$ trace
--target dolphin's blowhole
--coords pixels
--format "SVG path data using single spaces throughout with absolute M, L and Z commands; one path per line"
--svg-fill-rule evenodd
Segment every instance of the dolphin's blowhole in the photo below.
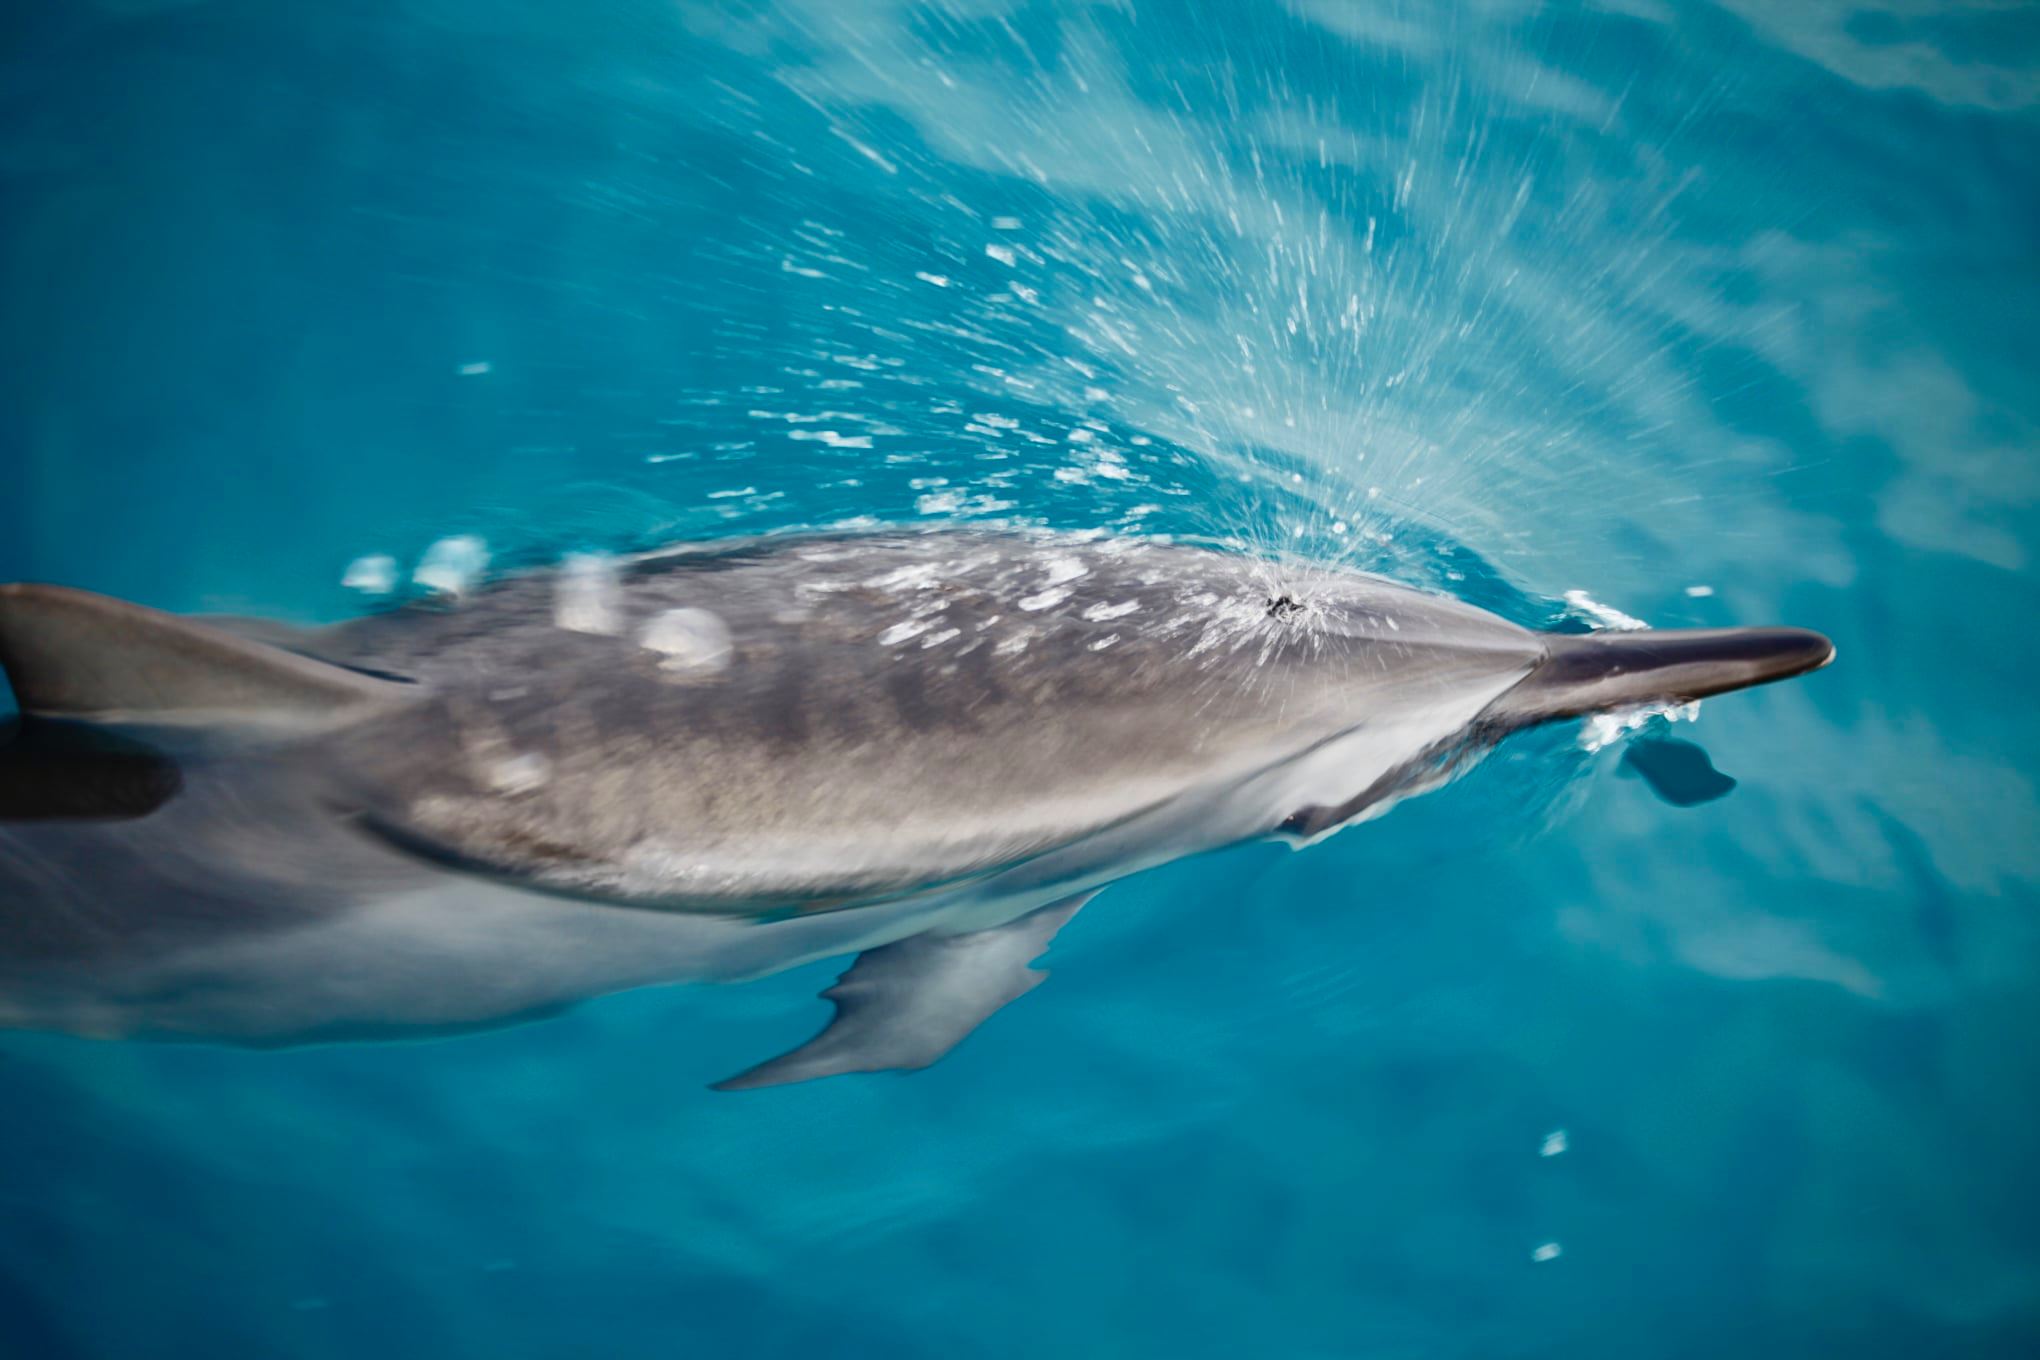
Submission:
M 1306 606 L 1287 591 L 1273 596 L 1269 599 L 1266 612 L 1268 617 L 1279 620 L 1284 620 L 1303 612 Z

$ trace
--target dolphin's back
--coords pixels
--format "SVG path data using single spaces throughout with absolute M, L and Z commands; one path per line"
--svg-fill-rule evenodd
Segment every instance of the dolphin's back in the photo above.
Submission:
M 420 701 L 361 730 L 347 755 L 351 791 L 372 823 L 411 850 L 566 891 L 709 909 L 767 900 L 829 904 L 964 878 L 1047 850 L 1191 794 L 1241 779 L 1363 724 L 1396 721 L 1446 695 L 1458 720 L 1527 673 L 1541 653 L 1535 636 L 1475 609 L 1352 573 L 1320 573 L 1285 584 L 1268 564 L 1210 551 L 1140 542 L 926 534 L 864 539 L 795 541 L 636 560 L 596 587 L 604 606 L 587 610 L 588 580 L 544 574 L 511 579 L 451 611 L 408 610 L 343 626 L 311 644 L 334 661 L 419 682 Z

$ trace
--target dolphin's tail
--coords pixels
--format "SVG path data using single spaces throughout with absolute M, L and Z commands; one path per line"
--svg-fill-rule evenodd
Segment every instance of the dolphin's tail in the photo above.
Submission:
M 1525 679 L 1491 703 L 1482 718 L 1509 727 L 1647 704 L 1684 702 L 1799 675 L 1830 663 L 1836 650 L 1821 633 L 1797 628 L 1763 627 L 1695 630 L 1647 630 L 1544 636 L 1548 655 Z

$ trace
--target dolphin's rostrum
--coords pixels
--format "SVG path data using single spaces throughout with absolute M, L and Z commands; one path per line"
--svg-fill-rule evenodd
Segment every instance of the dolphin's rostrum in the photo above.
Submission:
M 806 1046 L 723 1084 L 754 1087 L 849 1071 L 926 1066 L 1043 976 L 1027 966 L 1098 887 L 1143 867 L 1253 836 L 1315 837 L 1435 783 L 1509 731 L 1558 717 L 1704 696 L 1810 671 L 1833 655 L 1818 633 L 1776 628 L 1559 636 L 1531 632 L 1469 605 L 1348 570 L 1297 571 L 1235 554 L 1139 538 L 937 531 L 773 538 L 679 549 L 620 562 L 591 610 L 585 571 L 510 576 L 452 608 L 422 604 L 317 631 L 174 616 L 56 586 L 0 586 L 0 656 L 24 717 L 0 760 L 0 1025 L 273 1044 L 432 1032 L 503 1023 L 636 984 L 754 977 L 825 956 L 860 954 L 834 989 L 835 1022 Z

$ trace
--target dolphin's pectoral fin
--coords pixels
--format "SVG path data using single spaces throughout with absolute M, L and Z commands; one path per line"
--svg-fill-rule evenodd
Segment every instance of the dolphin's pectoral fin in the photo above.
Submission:
M 81 591 L 38 585 L 0 585 L 0 661 L 23 712 L 35 716 L 185 725 L 254 722 L 301 724 L 325 722 L 407 693 L 410 687 L 303 656 L 206 624 Z
M 1641 777 L 1657 796 L 1675 807 L 1693 807 L 1724 797 L 1736 787 L 1738 781 L 1716 769 L 1707 753 L 1698 745 L 1674 738 L 1660 737 L 1636 741 L 1624 752 L 1620 773 Z
M 1096 892 L 1086 892 L 1052 903 L 1004 925 L 970 934 L 942 937 L 922 934 L 864 952 L 823 996 L 835 1004 L 836 1016 L 818 1036 L 790 1052 L 714 1085 L 716 1090 L 740 1090 L 798 1082 L 842 1073 L 923 1068 L 937 1061 L 995 1012 L 1039 984 L 1048 974 L 1027 966 L 1047 948 L 1057 932 Z

